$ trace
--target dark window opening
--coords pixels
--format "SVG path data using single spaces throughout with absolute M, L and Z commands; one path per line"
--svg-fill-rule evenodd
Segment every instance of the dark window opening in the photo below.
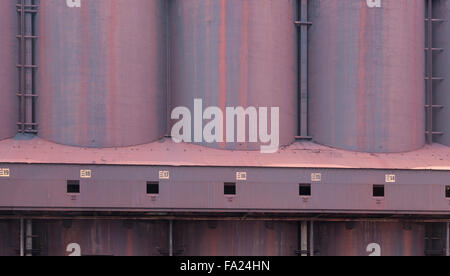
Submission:
M 236 183 L 225 183 L 224 186 L 224 194 L 227 195 L 236 195 Z
M 147 182 L 147 194 L 154 195 L 158 195 L 159 193 L 159 182 Z
M 312 192 L 311 191 L 311 184 L 300 184 L 299 187 L 299 194 L 300 196 L 304 196 L 308 197 L 311 196 Z
M 80 181 L 76 180 L 68 180 L 67 183 L 67 193 L 72 194 L 79 194 L 80 192 Z
M 450 199 L 450 186 L 447 186 L 446 189 L 446 198 Z
M 374 185 L 373 188 L 373 197 L 375 197 L 380 198 L 385 197 L 385 186 L 383 185 Z

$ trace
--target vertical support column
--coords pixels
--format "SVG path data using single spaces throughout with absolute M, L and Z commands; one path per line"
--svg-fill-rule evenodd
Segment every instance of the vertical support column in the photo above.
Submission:
M 20 221 L 20 255 L 22 258 L 25 254 L 24 253 L 24 242 L 25 244 L 24 239 L 24 219 L 21 218 Z
M 26 248 L 25 253 L 26 251 L 26 256 L 32 256 L 33 254 L 33 243 L 32 224 L 32 220 L 26 220 Z
M 309 252 L 310 250 L 309 256 L 314 256 L 314 223 L 312 220 L 310 223 L 309 240 Z
M 301 249 L 300 247 L 301 252 L 301 256 L 308 256 L 308 222 L 306 221 L 302 221 L 301 224 Z
M 303 221 L 299 221 L 298 224 L 298 248 L 295 252 L 297 256 L 305 257 L 306 256 L 312 256 L 314 255 L 313 236 L 314 238 L 313 231 L 314 231 L 313 226 L 313 222 Z
M 174 255 L 173 252 L 173 220 L 170 220 L 169 223 L 169 256 L 173 256 Z
M 450 256 L 450 222 L 447 222 L 446 227 L 446 256 Z

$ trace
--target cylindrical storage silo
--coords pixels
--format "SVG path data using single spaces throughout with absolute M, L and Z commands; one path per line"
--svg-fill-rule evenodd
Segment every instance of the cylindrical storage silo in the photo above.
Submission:
M 36 27 L 40 35 L 36 52 L 39 69 L 37 76 L 37 91 L 39 96 L 37 108 L 40 137 L 62 144 L 87 147 L 117 147 L 141 144 L 155 141 L 166 133 L 167 95 L 166 87 L 167 77 L 166 59 L 167 53 L 165 0 L 115 0 L 75 1 L 46 0 L 40 1 L 41 5 Z
M 433 0 L 433 18 L 438 19 L 442 19 L 445 21 L 433 23 L 433 48 L 441 48 L 443 51 L 433 51 L 433 77 L 443 78 L 443 81 L 439 82 L 437 81 L 433 82 L 434 98 L 433 100 L 435 105 L 442 105 L 444 108 L 436 109 L 434 111 L 434 131 L 443 133 L 440 135 L 435 135 L 434 137 L 436 142 L 449 146 L 450 146 L 450 96 L 449 92 L 450 86 L 450 33 L 450 1 L 446 0 Z
M 267 118 L 268 133 L 276 128 L 275 124 L 279 124 L 279 146 L 293 143 L 297 128 L 297 31 L 294 23 L 297 18 L 297 0 L 175 0 L 170 2 L 169 14 L 171 19 L 170 37 L 170 72 L 171 108 L 186 107 L 192 112 L 192 141 L 209 147 L 233 150 L 260 150 L 262 145 L 266 146 L 271 143 L 264 143 L 260 132 L 264 129 L 258 125 L 257 139 L 248 134 L 255 129 L 255 116 L 240 117 L 234 116 L 235 123 L 231 124 L 231 119 L 227 120 L 227 108 L 246 108 L 249 114 L 257 114 L 259 123 Z M 204 111 L 210 107 L 219 108 L 223 114 L 223 126 L 218 129 L 223 131 L 223 143 L 218 138 L 211 142 L 200 135 L 203 126 L 206 131 L 209 120 L 204 120 L 202 125 L 198 123 L 202 116 L 201 110 L 193 108 L 195 99 L 200 100 Z M 279 122 L 272 124 L 273 112 L 274 108 L 279 108 Z M 267 115 L 259 113 L 264 107 L 268 108 Z M 245 129 L 245 139 L 239 139 L 239 130 L 242 136 Z M 226 128 L 234 129 L 234 135 Z M 237 129 L 238 123 L 245 123 L 240 125 Z
M 424 47 L 425 40 L 424 17 L 424 0 L 384 0 L 378 1 L 356 0 L 310 0 L 310 20 L 312 24 L 310 31 L 309 50 L 310 120 L 311 134 L 318 143 L 349 150 L 368 152 L 404 152 L 414 150 L 423 146 L 425 142 Z
M 0 1 L 0 140 L 13 137 L 17 133 L 18 113 L 19 115 L 18 104 L 18 99 L 17 95 L 19 86 L 17 65 L 19 62 L 18 50 L 19 42 L 16 37 L 19 33 L 18 23 L 19 19 L 18 13 L 16 10 L 16 1 L 12 0 Z

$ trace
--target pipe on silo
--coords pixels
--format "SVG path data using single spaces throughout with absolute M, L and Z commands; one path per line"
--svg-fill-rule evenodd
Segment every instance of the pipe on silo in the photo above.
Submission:
M 312 139 L 309 135 L 309 118 L 309 102 L 308 79 L 308 31 L 309 27 L 312 23 L 308 21 L 308 0 L 299 0 L 299 21 L 295 22 L 299 29 L 299 43 L 298 41 L 299 49 L 299 97 L 298 95 L 299 103 L 298 109 L 299 111 L 299 130 L 297 139 Z

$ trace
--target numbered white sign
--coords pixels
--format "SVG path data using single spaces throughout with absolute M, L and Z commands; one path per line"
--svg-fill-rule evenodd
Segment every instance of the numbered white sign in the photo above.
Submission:
M 366 249 L 367 252 L 370 253 L 369 256 L 381 256 L 381 246 L 379 244 L 375 243 L 372 243 L 368 245 Z
M 381 0 L 366 0 L 367 2 L 367 6 L 370 8 L 381 8 Z
M 311 176 L 311 181 L 314 182 L 321 182 L 322 180 L 322 174 L 320 173 L 312 173 Z
M 237 172 L 236 175 L 236 180 L 239 181 L 246 181 L 247 179 L 247 172 Z
M 159 171 L 159 179 L 162 180 L 170 180 L 170 171 Z
M 67 252 L 70 253 L 68 256 L 81 256 L 81 246 L 79 244 L 75 243 L 72 243 L 68 245 L 66 249 Z
M 80 170 L 80 178 L 84 179 L 88 179 L 92 178 L 92 171 L 90 170 Z
M 387 174 L 385 177 L 385 182 L 388 183 L 396 183 L 396 175 L 392 174 Z
M 4 177 L 5 178 L 9 178 L 10 176 L 10 169 L 8 168 L 0 168 L 0 178 Z
M 66 0 L 66 3 L 69 8 L 80 8 L 81 6 L 81 0 Z

